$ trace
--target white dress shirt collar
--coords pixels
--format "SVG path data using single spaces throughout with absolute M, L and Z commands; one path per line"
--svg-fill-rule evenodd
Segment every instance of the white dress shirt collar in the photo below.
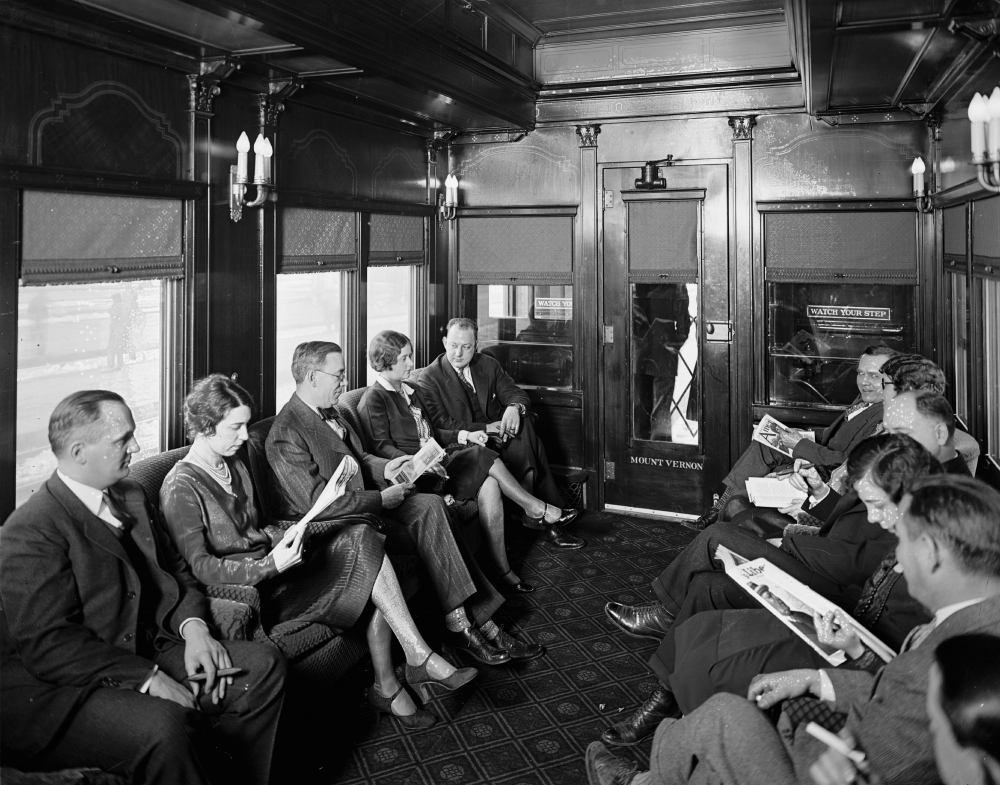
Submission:
M 965 608 L 979 603 L 985 600 L 985 596 L 952 604 L 939 609 L 935 612 L 933 622 L 935 627 L 939 626 L 948 618 L 952 615 Z
M 57 469 L 57 474 L 67 487 L 84 505 L 90 512 L 103 521 L 117 528 L 122 528 L 122 523 L 113 516 L 104 501 L 104 492 L 73 479 L 69 477 Z
M 394 393 L 400 392 L 393 387 L 391 383 L 386 380 L 379 374 L 376 378 L 376 382 L 382 387 L 388 391 Z M 412 395 L 414 388 L 405 382 L 401 382 L 401 387 L 407 396 Z

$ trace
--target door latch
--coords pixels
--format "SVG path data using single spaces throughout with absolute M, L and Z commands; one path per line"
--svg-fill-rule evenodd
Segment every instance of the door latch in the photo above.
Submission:
M 716 321 L 714 322 L 706 322 L 705 328 L 706 340 L 714 342 L 730 342 L 733 338 L 732 323 L 729 321 Z
M 604 344 L 614 344 L 614 327 L 609 325 L 604 325 L 603 330 L 603 340 Z

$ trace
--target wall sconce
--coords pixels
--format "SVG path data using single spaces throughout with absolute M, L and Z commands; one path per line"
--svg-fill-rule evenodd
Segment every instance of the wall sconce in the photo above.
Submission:
M 917 157 L 913 162 L 910 169 L 913 179 L 913 193 L 916 200 L 917 209 L 923 213 L 930 213 L 933 209 L 930 197 L 925 193 L 924 175 L 926 168 L 925 164 L 921 157 Z
M 445 180 L 445 193 L 438 196 L 438 210 L 439 220 L 453 220 L 456 218 L 458 202 L 457 200 L 458 188 L 458 178 L 453 174 L 449 174 Z
M 969 104 L 968 115 L 971 125 L 971 147 L 973 159 L 972 163 L 976 166 L 978 179 L 983 188 L 992 192 L 1000 192 L 1000 85 L 993 90 L 989 98 L 977 93 Z
M 656 161 L 647 161 L 643 167 L 641 177 L 635 180 L 635 188 L 639 190 L 643 190 L 666 189 L 666 179 L 660 176 L 659 169 L 659 165 L 662 164 L 669 166 L 673 165 L 673 156 L 669 154 L 666 158 Z
M 230 197 L 231 219 L 237 222 L 242 218 L 242 207 L 260 207 L 268 197 L 273 187 L 271 172 L 271 161 L 273 150 L 270 142 L 260 133 L 253 146 L 255 157 L 253 184 L 257 186 L 257 194 L 255 199 L 249 202 L 245 198 L 248 181 L 247 167 L 250 142 L 244 131 L 237 140 L 238 164 L 230 167 Z

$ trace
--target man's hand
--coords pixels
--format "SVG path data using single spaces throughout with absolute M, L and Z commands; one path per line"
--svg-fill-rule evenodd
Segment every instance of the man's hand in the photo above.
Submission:
M 200 672 L 208 674 L 203 686 L 206 693 L 211 693 L 213 703 L 217 704 L 225 695 L 227 685 L 231 685 L 233 681 L 232 677 L 223 677 L 217 680 L 216 673 L 217 669 L 233 667 L 228 652 L 221 643 L 213 638 L 206 624 L 198 622 L 191 622 L 184 627 L 185 648 L 184 659 L 186 672 L 190 676 Z M 191 691 L 197 699 L 202 685 L 191 681 Z
M 817 670 L 800 669 L 770 674 L 761 674 L 754 678 L 750 685 L 747 698 L 761 709 L 767 709 L 786 699 L 805 695 L 811 692 L 819 698 L 820 686 L 820 676 Z
M 829 487 L 822 479 L 817 469 L 811 462 L 801 459 L 795 459 L 793 466 L 793 472 L 790 476 L 790 483 L 796 488 L 810 495 L 816 499 L 823 499 L 829 492 Z
M 393 485 L 381 491 L 382 501 L 382 505 L 384 509 L 392 509 L 401 505 L 414 486 L 411 482 L 397 485 Z
M 297 524 L 288 529 L 280 542 L 274 548 L 271 553 L 279 573 L 283 572 L 302 563 L 303 548 L 305 539 L 306 527 Z
M 846 652 L 852 659 L 856 659 L 864 654 L 864 648 L 854 628 L 839 609 L 834 609 L 823 615 L 816 614 L 815 625 L 818 639 L 821 644 L 833 646 Z
M 881 785 L 882 781 L 871 769 L 868 761 L 855 762 L 838 751 L 828 748 L 810 768 L 810 775 L 817 785 L 849 785 L 857 780 L 871 785 Z M 857 748 L 856 741 L 850 731 L 843 729 L 839 735 L 852 750 Z
M 489 440 L 489 437 L 487 431 L 468 431 L 467 442 L 470 444 L 475 444 L 481 446 L 486 446 Z
M 804 437 L 796 431 L 789 429 L 785 429 L 783 430 L 779 430 L 776 435 L 779 445 L 786 450 L 792 450 Z
M 410 461 L 410 456 L 399 456 L 399 457 L 389 460 L 385 466 L 384 471 L 384 477 L 386 481 L 390 481 L 390 477 L 394 476 L 399 470 L 403 466 Z
M 501 420 L 502 435 L 511 438 L 518 434 L 521 426 L 521 416 L 518 407 L 514 405 L 509 405 L 505 410 Z
M 169 700 L 189 709 L 198 709 L 192 692 L 184 687 L 162 671 L 156 671 L 150 683 L 147 694 L 154 697 Z

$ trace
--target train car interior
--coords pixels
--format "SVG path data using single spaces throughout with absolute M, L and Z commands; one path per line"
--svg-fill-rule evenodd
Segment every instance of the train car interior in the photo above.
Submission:
M 385 329 L 409 336 L 417 380 L 445 350 L 453 317 L 475 320 L 477 348 L 522 390 L 564 507 L 581 513 L 566 529 L 586 547 L 554 547 L 508 508 L 505 544 L 511 567 L 535 592 L 510 595 L 496 617 L 502 627 L 545 647 L 546 656 L 480 672 L 477 689 L 433 702 L 439 725 L 416 734 L 372 710 L 364 698 L 372 677 L 363 635 L 327 657 L 334 635 L 271 637 L 264 621 L 233 634 L 277 645 L 293 665 L 270 781 L 277 783 L 583 783 L 586 747 L 640 703 L 657 682 L 646 666 L 654 643 L 621 636 L 601 609 L 657 601 L 650 584 L 728 501 L 726 479 L 765 418 L 818 433 L 841 422 L 862 386 L 858 360 L 873 345 L 922 356 L 940 367 L 975 478 L 1000 489 L 1000 0 L 10 0 L 0 4 L 0 521 L 29 502 L 56 470 L 48 419 L 61 399 L 83 389 L 111 390 L 124 398 L 135 420 L 134 471 L 155 508 L 162 480 L 186 447 L 185 398 L 195 381 L 215 372 L 237 382 L 254 398 L 249 438 L 263 444 L 273 419 L 296 394 L 292 355 L 303 342 L 330 341 L 342 347 L 345 383 L 340 408 L 353 428 L 363 390 L 379 386 L 368 346 Z M 433 646 L 444 633 L 425 568 L 409 576 L 412 614 Z M 3 782 L 42 782 L 8 757 Z M 642 770 L 650 765 L 649 743 L 621 749 Z M 480 562 L 490 550 L 481 530 L 463 525 Z M 63 772 L 61 782 L 106 782 L 92 771 Z

